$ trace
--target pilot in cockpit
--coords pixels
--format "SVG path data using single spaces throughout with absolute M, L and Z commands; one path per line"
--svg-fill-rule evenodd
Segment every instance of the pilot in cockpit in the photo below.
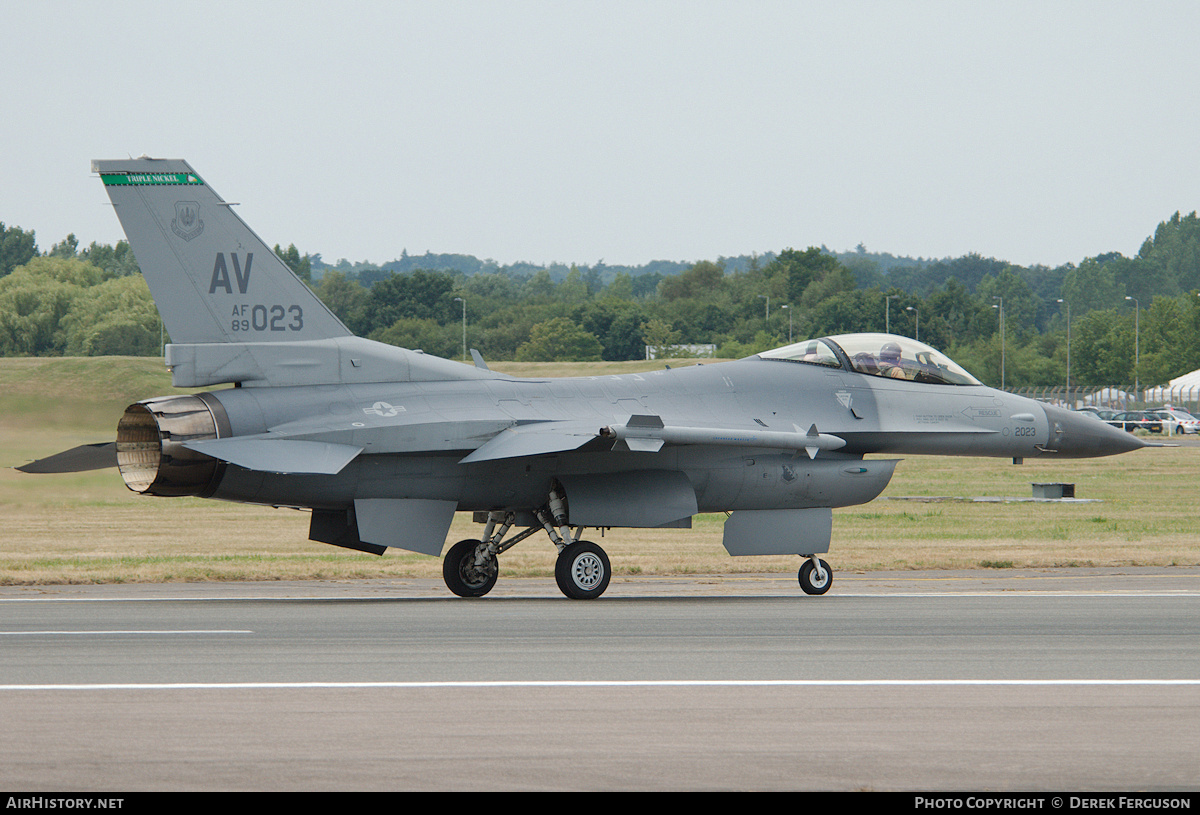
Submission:
M 878 370 L 880 375 L 903 379 L 910 378 L 901 361 L 901 348 L 896 342 L 887 342 L 882 346 L 879 356 Z

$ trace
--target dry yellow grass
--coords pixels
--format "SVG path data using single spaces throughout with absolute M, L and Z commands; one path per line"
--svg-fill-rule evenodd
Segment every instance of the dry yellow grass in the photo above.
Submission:
M 199 500 L 148 498 L 129 492 L 115 471 L 45 476 L 26 475 L 6 468 L 77 444 L 110 439 L 117 415 L 130 399 L 120 392 L 92 396 L 84 391 L 90 379 L 119 392 L 107 379 L 116 369 L 142 397 L 172 391 L 158 360 L 92 362 L 0 359 L 0 449 L 6 469 L 0 470 L 0 584 L 33 584 L 210 580 L 332 579 L 440 576 L 440 559 L 392 550 L 381 558 L 307 541 L 308 513 Z M 1200 447 L 1193 444 L 1174 448 L 1151 448 L 1104 460 L 1030 461 L 1017 467 L 1005 460 L 915 456 L 902 462 L 883 498 L 864 506 L 835 510 L 830 561 L 838 571 L 996 567 L 1200 565 L 1195 503 L 1200 480 Z M 724 515 L 697 516 L 692 530 L 612 530 L 588 534 L 607 549 L 618 574 L 699 574 L 796 570 L 796 557 L 730 558 L 719 543 Z M 508 551 L 501 561 L 504 576 L 552 576 L 555 550 L 540 533 Z M 1075 482 L 1077 497 L 1099 503 L 990 503 L 896 500 L 902 497 L 1030 497 L 1032 482 Z M 540 365 L 510 366 L 521 375 L 602 374 L 654 369 L 662 363 L 597 363 L 583 366 Z M 458 516 L 448 540 L 477 536 L 479 529 L 466 514 Z

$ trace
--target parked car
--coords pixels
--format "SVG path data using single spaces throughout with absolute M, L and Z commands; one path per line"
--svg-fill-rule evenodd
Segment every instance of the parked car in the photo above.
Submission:
M 1079 408 L 1077 412 L 1083 413 L 1104 421 L 1108 421 L 1117 415 L 1118 411 L 1087 406 Z
M 1183 410 L 1165 407 L 1146 411 L 1147 415 L 1152 415 L 1158 418 L 1162 426 L 1162 432 L 1173 434 L 1200 433 L 1200 420 Z
M 1163 429 L 1163 421 L 1156 416 L 1149 416 L 1146 411 L 1126 411 L 1118 413 L 1106 422 L 1112 426 L 1120 428 L 1130 432 L 1141 429 L 1150 432 L 1161 433 Z

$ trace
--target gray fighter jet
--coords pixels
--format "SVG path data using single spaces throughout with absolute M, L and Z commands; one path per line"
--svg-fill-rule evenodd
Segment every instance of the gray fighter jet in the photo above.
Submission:
M 113 446 L 84 448 L 23 468 L 29 471 L 80 469 L 79 458 L 115 462 L 130 489 L 153 496 L 193 496 L 311 510 L 310 539 L 381 555 L 388 546 L 439 556 L 455 512 L 470 511 L 483 526 L 480 536 L 453 544 L 444 557 L 444 582 L 457 596 L 484 596 L 496 582 L 500 554 L 541 530 L 558 550 L 556 582 L 568 598 L 597 598 L 606 590 L 612 572 L 605 551 L 582 535 L 588 527 L 688 527 L 696 513 L 727 512 L 722 541 L 731 555 L 799 554 L 799 584 L 808 594 L 824 594 L 833 582 L 830 566 L 818 556 L 829 551 L 833 508 L 868 503 L 884 490 L 898 461 L 865 456 L 927 454 L 1059 459 L 1111 455 L 1143 446 L 1135 437 L 1090 418 L 985 386 L 936 350 L 905 337 L 860 333 L 808 340 L 733 362 L 616 376 L 528 380 L 490 371 L 477 355 L 475 367 L 355 337 L 185 161 L 141 158 L 94 161 L 172 339 L 164 356 L 177 388 L 232 387 L 147 400 L 126 408 Z

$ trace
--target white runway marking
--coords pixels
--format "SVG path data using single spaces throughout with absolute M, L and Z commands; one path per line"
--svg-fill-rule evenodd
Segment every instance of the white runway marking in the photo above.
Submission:
M 202 634 L 206 635 L 219 634 L 253 634 L 252 630 L 34 630 L 30 631 L 0 631 L 0 637 L 7 636 L 95 636 L 118 635 L 191 635 Z
M 109 683 L 87 684 L 0 685 L 0 692 L 46 690 L 72 691 L 77 690 L 216 690 L 239 689 L 348 689 L 533 688 L 731 687 L 906 687 L 998 686 L 1200 686 L 1200 679 L 931 679 L 908 680 L 591 680 L 459 681 L 333 682 L 244 682 L 222 683 Z

